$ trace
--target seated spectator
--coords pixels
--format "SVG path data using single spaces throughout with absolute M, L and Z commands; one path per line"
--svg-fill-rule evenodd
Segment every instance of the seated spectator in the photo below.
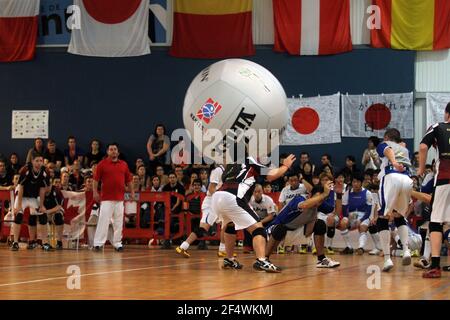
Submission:
M 84 167 L 89 169 L 92 165 L 93 160 L 97 163 L 98 163 L 104 158 L 105 154 L 101 149 L 101 145 L 99 140 L 95 139 L 94 138 L 91 142 L 90 147 L 90 151 L 84 155 Z
M 264 182 L 263 185 L 263 190 L 264 194 L 267 194 L 265 195 L 272 193 L 272 184 L 271 186 L 270 182 Z
M 89 175 L 84 177 L 84 182 L 80 191 L 88 192 L 92 192 L 93 190 L 93 176 L 91 175 Z
M 150 190 L 153 192 L 162 192 L 163 187 L 161 183 L 160 178 L 157 176 L 153 176 L 151 182 L 151 186 Z
M 313 170 L 314 166 L 310 162 L 306 162 L 303 164 L 303 168 L 300 172 L 304 180 L 311 184 L 312 182 Z
M 12 190 L 14 189 L 13 182 L 13 175 L 11 175 L 11 173 L 7 171 L 6 163 L 4 160 L 0 160 L 0 190 Z
M 325 165 L 322 167 L 322 171 L 319 173 L 325 173 L 329 176 L 334 176 L 334 174 L 333 169 L 331 165 Z M 320 174 L 319 175 L 320 177 Z
M 310 159 L 310 155 L 306 152 L 301 152 L 300 157 L 300 159 L 297 172 L 301 172 L 304 170 L 304 166 L 306 163 L 310 163 L 312 167 L 311 173 L 315 171 L 315 166 L 311 163 Z
M 83 178 L 81 174 L 81 169 L 80 162 L 77 160 L 75 160 L 72 165 L 72 169 L 69 180 L 71 182 L 69 182 L 73 189 L 73 191 L 77 191 L 81 189 L 83 182 Z
M 70 167 L 73 163 L 77 159 L 81 164 L 83 160 L 84 153 L 76 144 L 76 138 L 73 136 L 69 136 L 68 139 L 68 148 L 64 150 L 65 164 L 66 167 Z
M 376 136 L 372 136 L 368 138 L 368 148 L 364 150 L 362 160 L 362 164 L 364 168 L 364 170 L 371 169 L 375 170 L 380 168 L 381 162 L 381 160 L 376 149 L 379 143 L 380 143 L 380 139 Z
M 129 194 L 126 194 L 124 204 L 124 220 L 126 228 L 136 228 L 136 218 L 138 210 L 138 202 L 134 199 L 127 198 Z M 132 181 L 131 183 L 136 193 L 140 193 L 140 184 L 139 177 L 136 173 L 132 177 Z M 142 223 L 143 218 L 141 215 L 141 227 L 145 228 L 149 228 L 149 220 Z M 127 192 L 129 192 L 129 186 L 126 187 Z M 148 205 L 144 205 L 144 210 L 146 209 Z M 148 216 L 150 216 L 150 212 L 148 212 Z
M 53 180 L 56 176 L 56 165 L 52 162 L 48 162 L 45 166 L 49 175 L 50 180 Z
M 323 154 L 321 157 L 321 165 L 319 171 L 315 173 L 319 175 L 320 175 L 320 173 L 324 172 L 324 169 L 327 165 L 330 169 L 332 173 L 333 171 L 333 167 L 331 163 L 331 155 L 327 154 Z
M 185 196 L 185 190 L 183 186 L 178 182 L 177 177 L 175 173 L 172 172 L 168 174 L 169 183 L 163 187 L 163 192 L 171 192 L 179 194 Z M 182 200 L 174 195 L 170 197 L 171 206 L 170 211 L 172 216 L 173 215 L 180 213 L 182 209 Z M 177 228 L 178 224 L 177 219 L 173 218 L 171 220 L 171 232 L 175 232 Z M 168 240 L 163 242 L 163 249 L 171 249 L 171 242 L 172 241 Z
M 160 181 L 161 186 L 163 186 L 167 184 L 168 182 L 168 177 L 165 173 L 164 168 L 163 166 L 157 166 L 156 169 L 156 174 L 158 177 Z
M 154 220 L 154 224 L 156 231 L 161 236 L 164 232 L 165 210 L 164 203 L 162 202 L 155 202 L 154 205 L 154 213 L 155 211 Z M 163 187 L 161 184 L 160 178 L 157 176 L 153 176 L 151 182 L 151 191 L 154 192 L 161 192 L 163 191 Z
M 150 177 L 148 177 L 146 171 L 146 167 L 143 165 L 142 165 L 138 168 L 137 173 L 137 174 L 139 178 L 139 189 L 136 190 L 143 191 L 149 189 L 150 185 Z
M 356 164 L 356 160 L 354 156 L 353 155 L 349 155 L 346 157 L 345 166 L 342 170 L 346 178 L 346 182 L 347 184 L 351 184 L 352 177 L 355 175 L 356 175 L 360 174 L 360 170 L 357 168 Z
M 60 180 L 61 178 L 61 190 L 68 191 L 75 191 L 70 183 L 70 175 L 66 168 L 65 170 L 62 170 Z
M 47 142 L 47 147 L 43 154 L 44 158 L 44 164 L 46 164 L 50 162 L 55 164 L 55 170 L 59 172 L 62 166 L 65 161 L 63 152 L 56 148 L 56 143 L 54 140 L 50 139 Z
M 20 169 L 22 166 L 20 163 L 18 155 L 16 153 L 12 153 L 10 156 L 10 162 L 9 166 L 12 173 L 13 174 L 18 174 Z
M 170 145 L 170 140 L 166 133 L 165 127 L 161 124 L 156 124 L 153 134 L 149 138 L 147 144 L 147 150 L 149 157 L 150 162 L 149 163 L 150 174 L 154 176 L 155 172 L 156 166 L 161 165 L 166 166 L 170 164 L 170 151 L 169 153 Z
M 372 180 L 373 170 L 371 169 L 367 169 L 364 173 L 364 179 L 362 184 L 363 188 L 368 189 L 369 186 L 372 185 Z
M 335 192 L 342 195 L 346 190 L 347 192 L 347 185 L 345 182 L 345 176 L 343 172 L 339 172 L 336 176 L 335 180 L 334 189 Z
M 30 163 L 31 161 L 33 152 L 35 152 L 41 155 L 43 155 L 44 151 L 44 142 L 42 138 L 36 138 L 34 141 L 34 146 L 28 150 L 26 159 L 26 163 Z
M 192 188 L 192 192 L 186 196 L 186 201 L 188 204 L 188 211 L 194 214 L 201 214 L 201 206 L 204 199 L 207 193 L 202 192 L 201 189 L 202 184 L 200 179 L 194 179 L 191 184 Z M 194 230 L 200 226 L 200 218 L 193 218 L 191 222 L 192 228 Z M 201 250 L 207 250 L 207 246 L 205 240 L 199 240 L 198 249 Z
M 311 184 L 314 188 L 314 186 L 318 186 L 320 183 L 320 179 L 318 175 L 313 175 L 312 180 L 312 184 Z
M 210 170 L 202 168 L 204 169 L 200 169 L 199 178 L 200 179 L 202 183 L 202 188 L 201 186 L 202 192 L 207 192 L 207 190 L 209 183 L 209 171 Z
M 145 165 L 145 164 L 142 158 L 137 158 L 135 162 L 135 166 L 133 171 L 136 175 L 137 173 L 137 171 L 139 167 Z
M 176 166 L 174 172 L 177 178 L 177 180 L 186 190 L 186 186 L 188 187 L 190 183 L 190 179 L 189 177 L 185 175 L 183 168 L 180 166 Z
M 197 173 L 193 172 L 192 172 L 190 176 L 190 180 L 188 184 L 185 186 L 186 194 L 186 195 L 190 194 L 194 192 L 194 184 L 193 186 L 194 181 L 198 180 L 198 176 Z

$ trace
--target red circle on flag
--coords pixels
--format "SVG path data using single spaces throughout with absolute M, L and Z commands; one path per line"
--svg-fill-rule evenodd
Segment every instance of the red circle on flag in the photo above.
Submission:
M 293 128 L 299 133 L 305 135 L 310 134 L 317 130 L 320 122 L 320 118 L 317 112 L 313 109 L 309 107 L 300 107 L 292 116 L 292 120 L 291 120 Z
M 122 22 L 130 18 L 136 11 L 140 5 L 142 0 L 83 0 L 84 7 L 91 17 L 98 21 L 102 23 L 109 24 L 117 24 Z
M 365 120 L 366 124 L 374 130 L 379 130 L 384 129 L 388 126 L 391 121 L 391 112 L 387 106 L 381 103 L 377 103 L 370 106 L 365 114 Z

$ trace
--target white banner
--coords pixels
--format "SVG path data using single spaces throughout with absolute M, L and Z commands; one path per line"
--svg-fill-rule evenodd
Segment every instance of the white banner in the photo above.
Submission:
M 399 130 L 402 138 L 409 139 L 414 138 L 413 105 L 413 92 L 409 93 L 372 95 L 342 95 L 342 136 L 347 137 L 366 137 L 375 136 L 382 138 L 386 129 L 391 128 L 395 128 Z
M 290 119 L 285 132 L 282 138 L 281 145 L 303 145 L 341 143 L 340 126 L 339 99 L 340 93 L 329 96 L 322 96 L 306 98 L 292 99 L 288 99 L 288 103 Z
M 12 110 L 12 139 L 30 139 L 41 138 L 48 139 L 49 115 L 49 110 Z
M 450 93 L 427 93 L 426 98 L 427 107 L 426 116 L 427 124 L 426 128 L 428 128 L 432 125 L 436 123 L 444 121 L 444 114 L 446 106 L 450 101 Z

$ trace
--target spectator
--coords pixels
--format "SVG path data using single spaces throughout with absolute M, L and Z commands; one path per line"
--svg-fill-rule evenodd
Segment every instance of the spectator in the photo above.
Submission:
M 324 169 L 327 165 L 331 170 L 332 173 L 333 171 L 333 167 L 331 163 L 331 155 L 327 154 L 323 154 L 321 157 L 321 161 L 320 172 L 315 172 L 320 175 L 320 173 L 324 172 Z
M 201 186 L 202 192 L 206 192 L 208 187 L 209 181 L 209 174 L 208 169 L 200 169 L 199 178 L 200 179 L 202 183 L 202 188 Z
M 83 178 L 81 174 L 80 162 L 77 160 L 75 160 L 72 165 L 72 170 L 70 175 L 69 182 L 73 189 L 73 191 L 77 191 L 81 189 L 83 182 Z
M 139 190 L 137 191 L 143 191 L 147 190 L 150 186 L 150 177 L 148 177 L 146 171 L 146 167 L 143 165 L 142 164 L 139 168 L 138 167 L 137 174 L 139 178 Z
M 192 172 L 190 176 L 190 179 L 189 184 L 185 186 L 186 191 L 186 195 L 190 194 L 194 192 L 194 181 L 198 180 L 198 177 L 197 173 L 193 172 Z
M 312 172 L 316 171 L 315 170 L 315 166 L 311 163 L 310 159 L 310 155 L 306 152 L 301 152 L 300 156 L 299 171 L 300 172 L 302 172 L 306 163 L 310 163 L 312 167 Z
M 168 177 L 169 183 L 163 187 L 163 192 L 171 192 L 176 193 L 180 195 L 185 195 L 185 190 L 183 186 L 178 182 L 176 174 L 172 172 L 173 173 L 169 173 Z M 171 206 L 170 211 L 172 216 L 181 212 L 182 208 L 182 200 L 174 195 L 170 197 Z M 171 240 L 167 240 L 163 242 L 163 249 L 171 249 Z M 171 232 L 176 228 L 176 221 L 173 217 L 171 220 Z
M 369 186 L 372 185 L 372 180 L 373 170 L 371 169 L 367 169 L 364 173 L 364 179 L 362 183 L 362 187 L 366 189 L 369 189 Z
M 56 176 L 56 171 L 55 173 L 56 167 L 56 165 L 52 162 L 48 162 L 45 167 L 46 167 L 50 180 L 51 182 Z
M 327 164 L 322 167 L 322 169 L 321 173 L 325 173 L 329 176 L 334 176 L 334 174 L 332 166 Z
M 154 205 L 154 213 L 155 211 L 154 220 L 154 225 L 158 234 L 161 235 L 164 233 L 165 210 L 164 203 L 162 202 L 155 202 Z M 153 176 L 151 182 L 151 191 L 154 192 L 162 192 L 163 190 L 163 186 L 162 186 L 160 178 L 157 176 Z
M 149 156 L 150 164 L 149 163 L 150 174 L 155 174 L 156 166 L 161 165 L 168 165 L 170 162 L 170 154 L 169 150 L 170 146 L 170 140 L 166 133 L 165 127 L 161 124 L 156 124 L 154 132 L 149 138 L 147 144 L 147 151 Z
M 420 191 L 420 182 L 418 176 L 411 176 L 411 178 L 413 181 L 413 190 L 416 191 Z
M 7 171 L 6 163 L 4 160 L 0 160 L 0 190 L 13 190 L 14 187 L 13 186 L 12 180 L 13 176 Z
M 34 145 L 32 149 L 31 147 L 28 151 L 26 159 L 26 163 L 30 163 L 32 159 L 32 153 L 35 152 L 38 154 L 43 155 L 44 151 L 44 142 L 42 138 L 36 138 L 34 141 Z
M 70 175 L 68 171 L 63 170 L 61 174 L 61 190 L 68 191 L 74 191 L 73 188 L 70 183 Z
M 188 204 L 188 209 L 190 213 L 197 214 L 201 214 L 201 205 L 207 193 L 202 192 L 201 189 L 202 184 L 200 179 L 194 179 L 191 184 L 192 186 L 192 192 L 186 196 L 186 201 Z M 208 250 L 205 240 L 199 240 L 198 249 L 201 250 Z M 200 223 L 200 218 L 194 218 L 191 222 L 194 229 L 199 227 Z
M 73 163 L 77 159 L 81 164 L 83 160 L 83 152 L 76 144 L 76 138 L 73 136 L 69 136 L 68 139 L 68 148 L 64 150 L 65 164 L 66 167 L 70 167 Z
M 413 156 L 412 163 L 413 169 L 414 167 L 414 172 L 418 172 L 417 171 L 419 167 L 419 153 L 420 152 L 416 151 Z
M 263 190 L 264 194 L 267 194 L 265 195 L 272 193 L 272 184 L 271 186 L 270 182 L 264 182 L 263 185 Z
M 310 185 L 312 183 L 313 171 L 313 167 L 312 163 L 308 162 L 305 162 L 303 165 L 303 169 L 301 169 L 300 173 L 303 179 L 307 181 Z
M 353 175 L 360 174 L 360 172 L 356 165 L 356 160 L 354 156 L 352 155 L 348 155 L 345 162 L 346 164 L 343 170 L 341 171 L 344 173 L 347 185 L 348 184 L 350 184 L 352 179 Z
M 156 167 L 156 174 L 158 177 L 160 181 L 161 186 L 163 186 L 167 184 L 168 182 L 168 176 L 165 174 L 164 167 L 160 165 Z
M 299 177 L 295 174 L 291 173 L 288 178 L 289 185 L 284 188 L 283 189 L 280 194 L 278 202 L 280 207 L 280 209 L 291 201 L 295 196 L 300 195 L 306 198 L 307 198 L 308 189 L 305 185 L 300 183 Z
M 175 169 L 175 174 L 177 178 L 177 180 L 186 190 L 186 186 L 189 186 L 190 182 L 190 181 L 189 177 L 185 176 L 183 168 L 180 166 L 176 166 Z
M 364 166 L 364 170 L 371 169 L 375 170 L 380 168 L 381 162 L 380 158 L 376 149 L 379 143 L 380 143 L 380 139 L 376 136 L 372 136 L 368 138 L 368 148 L 364 150 L 362 160 L 362 165 Z
M 135 162 L 135 166 L 133 171 L 136 175 L 137 173 L 137 171 L 139 167 L 145 165 L 143 159 L 141 158 L 137 158 Z
M 318 175 L 313 175 L 312 180 L 312 185 L 313 187 L 319 185 L 320 181 L 320 179 Z
M 22 167 L 20 163 L 18 155 L 16 153 L 12 153 L 10 156 L 10 169 L 13 175 L 14 174 L 18 174 L 21 167 Z
M 90 147 L 90 151 L 84 155 L 84 167 L 89 169 L 92 165 L 93 160 L 97 163 L 98 163 L 103 159 L 105 155 L 101 150 L 101 145 L 99 140 L 95 139 L 94 138 L 91 142 Z
M 89 175 L 84 178 L 84 182 L 81 191 L 88 192 L 92 192 L 93 190 L 93 176 L 91 175 Z
M 50 162 L 55 164 L 55 170 L 59 172 L 64 161 L 64 154 L 60 150 L 56 148 L 56 143 L 54 140 L 50 139 L 47 142 L 47 147 L 43 154 L 44 158 L 44 164 L 46 164 Z
M 338 194 L 342 194 L 341 195 L 347 190 L 347 185 L 345 182 L 345 177 L 344 173 L 340 172 L 341 173 L 338 173 L 335 179 L 334 191 Z
M 162 186 L 160 178 L 157 176 L 153 176 L 151 182 L 151 191 L 154 192 L 162 192 L 163 186 Z

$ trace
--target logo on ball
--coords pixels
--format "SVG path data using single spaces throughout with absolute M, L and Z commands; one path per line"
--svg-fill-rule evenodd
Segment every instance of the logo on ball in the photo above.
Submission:
M 219 103 L 214 101 L 213 99 L 209 98 L 202 107 L 201 107 L 196 116 L 201 120 L 202 120 L 207 124 L 209 124 L 216 114 L 220 111 L 222 107 Z

